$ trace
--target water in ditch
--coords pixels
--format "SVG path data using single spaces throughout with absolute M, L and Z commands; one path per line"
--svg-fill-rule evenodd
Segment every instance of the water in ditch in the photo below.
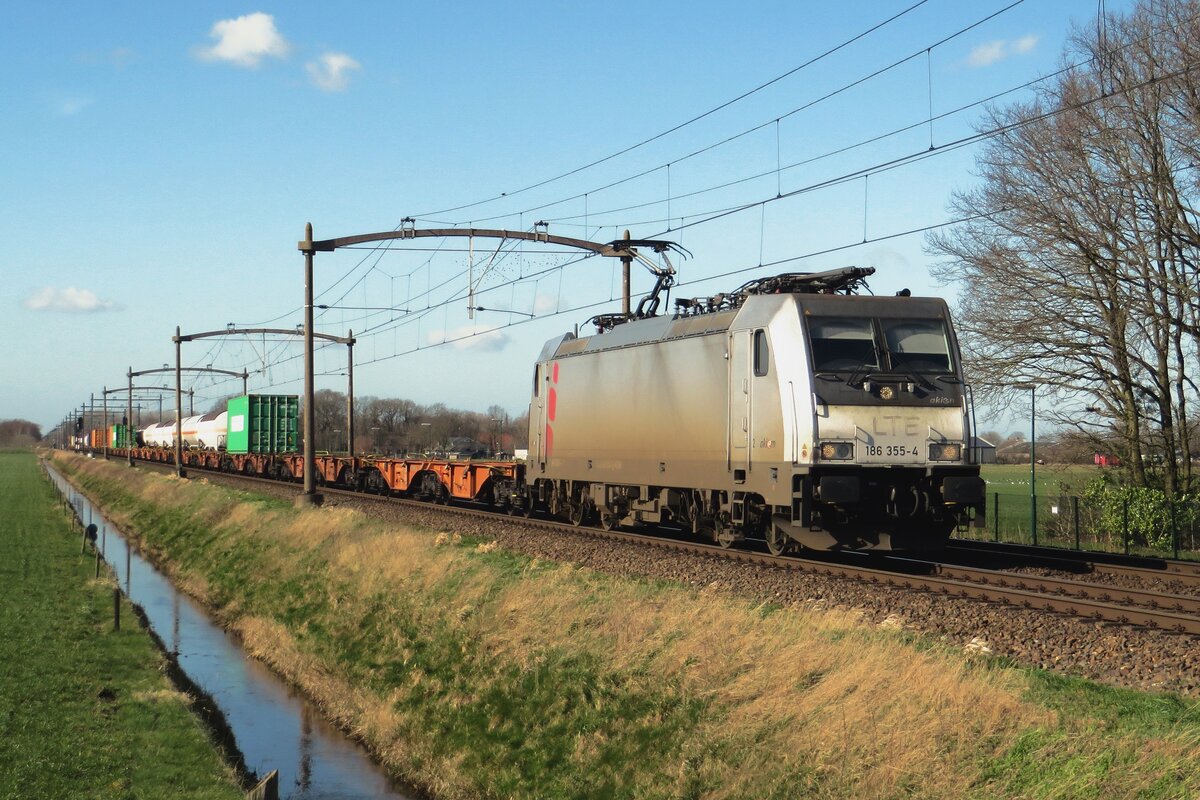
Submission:
M 212 697 L 228 722 L 247 767 L 261 777 L 273 770 L 279 771 L 279 797 L 306 800 L 365 798 L 410 798 L 372 761 L 366 751 L 324 720 L 316 709 L 266 668 L 243 652 L 237 640 L 211 621 L 202 607 L 173 587 L 169 580 L 128 546 L 120 532 L 58 473 L 48 467 L 51 478 L 73 505 L 84 524 L 95 524 L 99 530 L 96 545 L 114 571 L 124 594 L 144 609 L 148 622 L 189 678 Z

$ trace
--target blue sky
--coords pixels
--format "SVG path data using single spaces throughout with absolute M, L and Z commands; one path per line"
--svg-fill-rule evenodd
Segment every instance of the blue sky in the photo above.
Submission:
M 974 130 L 981 108 L 926 121 L 1054 71 L 1072 24 L 1095 25 L 1093 0 L 1026 0 L 1022 3 L 940 0 L 865 3 L 688 3 L 432 4 L 378 3 L 265 5 L 105 3 L 24 4 L 7 9 L 2 68 L 0 231 L 6 243 L 0 296 L 9 335 L 1 356 L 0 418 L 26 417 L 49 428 L 92 393 L 125 384 L 125 372 L 174 363 L 170 335 L 238 326 L 293 327 L 302 320 L 303 262 L 295 246 L 310 220 L 319 239 L 395 228 L 408 215 L 420 226 L 524 228 L 545 219 L 552 234 L 608 241 L 628 227 L 634 237 L 680 240 L 694 255 L 679 262 L 679 297 L 730 290 L 751 277 L 856 264 L 877 266 L 873 290 L 955 295 L 931 280 L 921 234 L 896 235 L 946 221 L 949 194 L 972 186 L 975 148 L 950 146 Z M 535 248 L 475 239 L 474 255 L 478 306 L 519 311 L 467 313 L 467 239 L 421 240 L 413 247 L 318 254 L 316 285 L 323 333 L 358 332 L 356 392 L 480 410 L 497 403 L 516 415 L 526 403 L 530 365 L 545 340 L 618 305 L 618 262 Z M 300 347 L 289 342 L 242 337 L 185 344 L 183 363 L 252 371 L 251 391 L 300 392 Z M 648 140 L 784 74 L 899 13 L 898 19 L 765 88 L 639 148 L 536 188 L 528 188 Z M 344 389 L 344 350 L 318 353 L 319 388 Z M 936 147 L 924 160 L 821 187 L 823 183 L 924 151 Z M 195 382 L 198 407 L 239 387 L 206 378 Z M 652 278 L 635 267 L 634 292 L 648 291 Z M 907 131 L 827 155 L 907 126 Z

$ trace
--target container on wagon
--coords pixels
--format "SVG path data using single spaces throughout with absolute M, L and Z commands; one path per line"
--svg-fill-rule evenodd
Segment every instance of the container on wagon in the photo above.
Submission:
M 297 452 L 299 445 L 298 427 L 299 415 L 299 401 L 296 395 L 252 395 L 230 398 L 227 408 L 227 426 L 226 451 L 232 453 L 288 453 Z
M 110 442 L 112 447 L 117 448 L 126 448 L 134 446 L 136 433 L 132 426 L 121 424 L 116 424 L 111 427 Z

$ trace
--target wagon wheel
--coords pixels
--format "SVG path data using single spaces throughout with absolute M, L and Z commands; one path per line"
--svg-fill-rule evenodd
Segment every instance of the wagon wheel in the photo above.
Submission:
M 442 493 L 442 488 L 440 480 L 431 473 L 426 473 L 422 478 L 420 486 L 420 499 L 427 502 L 440 502 L 440 497 Z
M 791 549 L 792 541 L 790 537 L 780 527 L 773 524 L 769 524 L 766 533 L 766 540 L 768 551 L 773 555 L 777 556 L 782 555 Z

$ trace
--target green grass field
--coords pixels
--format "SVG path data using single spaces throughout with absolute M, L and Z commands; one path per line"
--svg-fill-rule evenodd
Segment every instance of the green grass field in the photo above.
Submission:
M 1038 544 L 1074 548 L 1077 542 L 1082 549 L 1122 551 L 1127 547 L 1124 530 L 1101 530 L 1097 528 L 1095 510 L 1081 497 L 1087 484 L 1105 473 L 1105 468 L 1089 465 L 1038 464 L 1036 468 L 1036 540 Z M 987 524 L 985 529 L 972 529 L 967 535 L 976 538 L 1024 543 L 1033 543 L 1030 489 L 1030 469 L 1028 464 L 1000 465 L 983 465 L 981 472 L 987 484 Z M 1135 537 L 1131 537 L 1129 551 L 1150 555 L 1172 555 L 1172 553 L 1139 546 Z M 1181 558 L 1196 557 L 1188 547 L 1194 540 L 1194 535 L 1181 533 Z
M 226 767 L 188 707 L 186 697 L 175 691 L 163 673 L 164 660 L 124 600 L 119 633 L 112 626 L 112 589 L 115 584 L 108 578 L 94 579 L 94 556 L 81 554 L 81 541 L 47 481 L 40 475 L 33 453 L 0 452 L 0 707 L 0 798 L 241 798 L 233 773 Z
M 1088 482 L 1102 473 L 1102 468 L 1089 465 L 1038 464 L 1036 468 L 1036 478 L 1037 494 L 1042 497 L 1057 496 L 1061 494 L 1079 494 Z M 989 464 L 981 467 L 981 472 L 988 485 L 988 493 L 1001 493 L 1002 504 L 1006 495 L 1029 500 L 1030 470 L 1029 464 L 1017 464 L 1011 465 Z

